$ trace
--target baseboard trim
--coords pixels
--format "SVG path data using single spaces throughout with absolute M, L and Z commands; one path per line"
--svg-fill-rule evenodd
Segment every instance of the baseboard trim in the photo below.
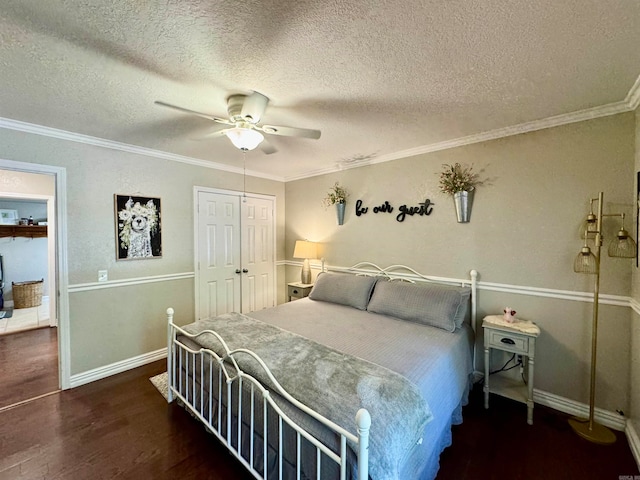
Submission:
M 589 415 L 589 405 L 534 388 L 534 403 L 548 407 L 566 414 L 587 418 Z M 595 407 L 594 418 L 597 422 L 616 430 L 621 431 L 626 431 L 630 422 L 624 417 L 616 413 Z M 476 370 L 473 372 L 474 383 L 476 383 L 484 377 L 484 373 Z
M 540 390 L 534 389 L 534 402 L 574 416 L 586 418 L 589 416 L 589 405 Z M 599 423 L 615 430 L 621 431 L 625 431 L 627 424 L 626 418 L 616 413 L 602 409 L 596 407 L 594 411 L 594 419 Z
M 633 424 L 629 419 L 625 430 L 626 435 L 630 448 L 638 466 L 639 471 L 640 469 L 640 437 Z
M 70 388 L 74 388 L 95 381 L 145 365 L 152 362 L 166 358 L 167 354 L 167 347 L 151 352 L 127 359 L 74 375 L 70 376 Z

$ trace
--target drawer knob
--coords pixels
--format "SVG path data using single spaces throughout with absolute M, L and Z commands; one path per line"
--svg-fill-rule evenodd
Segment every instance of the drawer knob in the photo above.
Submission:
M 509 338 L 502 338 L 500 341 L 505 344 L 512 345 L 516 344 L 515 343 L 515 341 Z
M 295 294 L 299 293 L 298 292 L 298 290 L 294 289 L 293 292 Z

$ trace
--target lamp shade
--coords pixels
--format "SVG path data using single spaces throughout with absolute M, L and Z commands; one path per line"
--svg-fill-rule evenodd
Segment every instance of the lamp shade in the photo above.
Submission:
M 623 228 L 618 231 L 616 238 L 613 239 L 609 245 L 608 250 L 608 254 L 610 257 L 627 258 L 635 258 L 636 254 L 636 245 L 633 239 L 631 238 L 626 230 Z
M 297 240 L 295 244 L 293 258 L 310 259 L 317 259 L 317 252 L 316 243 L 304 240 Z
M 581 250 L 576 257 L 574 261 L 574 272 L 577 273 L 590 274 L 594 274 L 598 273 L 598 260 L 596 256 L 592 253 L 589 247 L 585 246 Z
M 257 130 L 246 128 L 237 127 L 226 130 L 225 134 L 236 147 L 241 150 L 253 150 L 264 140 L 264 136 Z

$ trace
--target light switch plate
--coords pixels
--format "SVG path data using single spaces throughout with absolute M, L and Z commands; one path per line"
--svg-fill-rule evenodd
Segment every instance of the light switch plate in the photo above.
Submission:
M 98 273 L 98 282 L 104 282 L 108 281 L 108 271 L 106 270 L 99 270 Z

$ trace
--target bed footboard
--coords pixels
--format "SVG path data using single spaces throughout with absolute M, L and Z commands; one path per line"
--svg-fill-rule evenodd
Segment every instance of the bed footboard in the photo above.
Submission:
M 185 342 L 181 342 L 178 337 L 190 339 L 196 336 L 185 331 L 173 323 L 174 309 L 167 310 L 168 324 L 168 402 L 178 399 L 258 479 L 316 478 L 316 480 L 332 478 L 368 480 L 368 457 L 371 417 L 367 409 L 359 409 L 355 419 L 355 435 L 295 399 L 278 382 L 258 355 L 247 349 L 230 350 L 224 340 L 215 331 L 207 331 L 218 339 L 224 351 L 216 352 Z M 236 359 L 242 356 L 249 356 L 259 364 L 267 381 L 261 381 L 243 371 Z

